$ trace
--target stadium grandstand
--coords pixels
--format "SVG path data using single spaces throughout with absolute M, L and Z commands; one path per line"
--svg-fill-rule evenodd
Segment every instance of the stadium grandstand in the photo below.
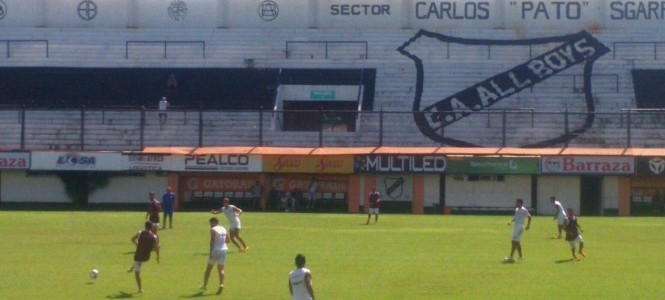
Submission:
M 451 211 L 505 211 L 516 197 L 522 197 L 539 213 L 549 213 L 548 200 L 553 193 L 568 199 L 584 214 L 628 214 L 661 205 L 665 187 L 658 179 L 665 167 L 665 33 L 661 32 L 664 4 L 656 1 L 392 1 L 164 0 L 0 0 L 0 148 L 3 152 L 1 202 L 37 201 L 21 198 L 19 190 L 39 182 L 63 191 L 49 196 L 44 187 L 45 202 L 72 202 L 56 179 L 63 171 L 112 173 L 106 195 L 85 192 L 85 203 L 111 204 L 123 197 L 121 189 L 138 184 L 159 189 L 172 185 L 183 205 L 216 201 L 225 196 L 249 200 L 248 183 L 258 181 L 265 187 L 259 209 L 270 209 L 269 189 L 290 183 L 283 191 L 304 190 L 314 181 L 321 181 L 317 196 L 349 212 L 363 211 L 366 191 L 374 184 L 395 203 L 395 210 L 417 213 Z M 324 158 L 340 158 L 330 163 L 330 173 L 323 172 Z M 171 106 L 161 112 L 158 103 L 164 96 Z M 219 183 L 207 190 L 201 187 L 206 181 Z M 289 172 L 275 166 L 296 166 Z M 28 159 L 22 167 L 10 164 Z M 80 163 L 91 158 L 95 166 Z M 105 163 L 103 156 L 118 156 Z M 290 164 L 275 157 L 289 157 Z M 160 113 L 168 117 L 160 124 Z

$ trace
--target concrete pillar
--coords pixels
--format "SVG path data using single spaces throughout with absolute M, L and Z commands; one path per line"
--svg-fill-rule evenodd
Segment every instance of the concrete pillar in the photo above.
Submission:
M 412 214 L 424 214 L 425 184 L 424 175 L 413 175 L 413 189 L 412 193 L 413 197 L 412 204 Z

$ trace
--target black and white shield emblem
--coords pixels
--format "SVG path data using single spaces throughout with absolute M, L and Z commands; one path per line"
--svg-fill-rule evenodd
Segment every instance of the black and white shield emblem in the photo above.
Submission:
M 404 178 L 400 177 L 386 177 L 384 180 L 384 185 L 386 193 L 386 195 L 390 198 L 394 200 L 399 198 L 403 195 L 404 189 L 404 185 L 405 181 Z
M 420 31 L 396 50 L 416 63 L 416 85 L 413 103 L 414 120 L 421 132 L 433 141 L 451 146 L 483 146 L 483 140 L 469 140 L 467 134 L 470 127 L 479 129 L 486 128 L 487 111 L 494 109 L 520 109 L 520 95 L 543 86 L 548 87 L 539 93 L 527 95 L 541 103 L 560 101 L 578 101 L 569 105 L 578 112 L 579 117 L 566 132 L 557 132 L 538 140 L 518 142 L 521 147 L 542 147 L 565 143 L 585 132 L 593 125 L 595 106 L 591 85 L 593 64 L 600 57 L 611 51 L 587 32 L 583 31 L 574 34 L 544 38 L 511 40 L 469 39 L 449 36 L 424 30 Z M 577 89 L 570 84 L 556 82 L 552 77 L 569 77 L 580 82 Z M 468 54 L 466 58 L 449 57 L 452 49 L 458 49 L 462 56 Z M 571 90 L 570 95 L 560 94 L 565 90 Z M 480 57 L 487 62 L 478 62 Z

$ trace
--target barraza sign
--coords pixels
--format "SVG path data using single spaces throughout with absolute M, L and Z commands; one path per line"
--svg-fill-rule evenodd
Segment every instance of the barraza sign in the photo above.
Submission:
M 635 160 L 631 157 L 603 157 L 581 156 L 546 156 L 541 158 L 541 172 L 552 174 L 593 174 L 616 175 L 631 175 L 635 173 Z
M 30 168 L 30 152 L 0 152 L 0 169 L 26 169 Z

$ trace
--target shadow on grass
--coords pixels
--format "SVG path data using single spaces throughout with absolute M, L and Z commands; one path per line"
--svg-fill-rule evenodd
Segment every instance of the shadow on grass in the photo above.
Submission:
M 227 256 L 230 255 L 239 254 L 243 254 L 247 252 L 244 252 L 244 253 L 237 250 L 230 250 L 227 252 Z M 199 253 L 195 253 L 192 255 L 197 256 L 204 256 L 208 257 L 210 254 L 206 252 L 203 252 Z
M 558 264 L 565 263 L 575 262 L 578 261 L 572 258 L 569 259 L 557 260 L 554 262 Z
M 204 294 L 203 290 L 198 292 L 190 295 L 184 295 L 179 297 L 182 298 L 196 298 L 209 297 L 216 296 L 218 295 L 212 294 Z
M 128 293 L 123 291 L 119 291 L 118 293 L 110 295 L 109 295 L 105 298 L 114 299 L 121 299 L 132 298 L 134 297 L 134 293 Z
M 546 240 L 559 240 L 562 238 L 554 237 L 548 237 L 550 238 L 546 238 Z
M 122 255 L 131 255 L 135 254 L 135 251 L 130 251 L 122 253 Z

